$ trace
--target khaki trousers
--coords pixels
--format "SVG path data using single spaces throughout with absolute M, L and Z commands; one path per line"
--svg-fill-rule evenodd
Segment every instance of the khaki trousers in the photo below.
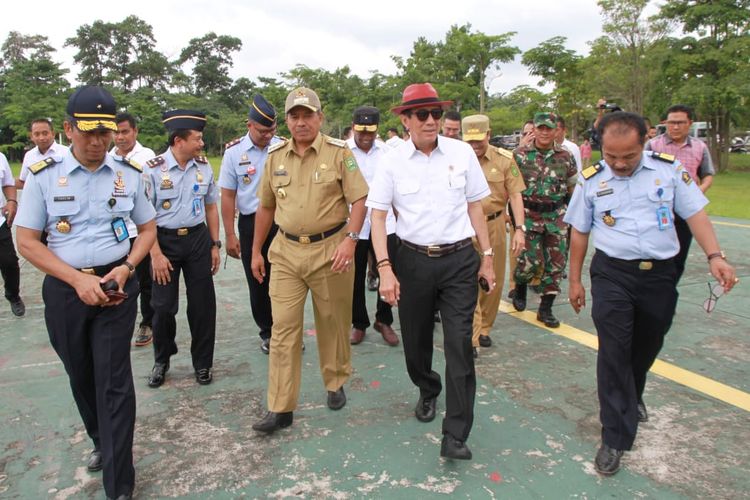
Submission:
M 502 215 L 487 223 L 490 242 L 495 254 L 493 261 L 496 280 L 496 286 L 490 294 L 486 293 L 478 287 L 478 298 L 473 320 L 472 346 L 479 347 L 479 335 L 488 335 L 493 325 L 497 315 L 502 293 L 505 276 L 506 252 L 506 240 L 505 219 Z M 475 242 L 475 247 L 479 245 Z
M 351 324 L 354 267 L 344 273 L 331 272 L 331 259 L 336 248 L 345 236 L 343 232 L 339 233 L 316 243 L 302 244 L 288 239 L 279 232 L 268 249 L 271 268 L 269 292 L 271 298 L 273 322 L 269 357 L 268 410 L 274 412 L 289 412 L 296 408 L 300 389 L 303 324 L 305 301 L 309 290 L 312 294 L 320 370 L 327 391 L 336 391 L 346 382 L 351 374 L 349 331 Z

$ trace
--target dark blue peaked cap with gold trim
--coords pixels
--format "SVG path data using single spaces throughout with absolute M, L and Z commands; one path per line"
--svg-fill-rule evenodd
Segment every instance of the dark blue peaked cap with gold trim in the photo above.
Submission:
M 276 112 L 273 106 L 260 94 L 256 94 L 253 98 L 248 115 L 248 119 L 254 121 L 259 124 L 268 127 L 272 127 L 276 121 Z
M 79 88 L 70 96 L 67 106 L 66 111 L 72 122 L 80 131 L 87 132 L 99 129 L 117 131 L 117 125 L 115 121 L 116 113 L 116 105 L 113 96 L 103 87 L 91 85 L 87 85 Z
M 163 113 L 162 117 L 162 121 L 168 131 L 172 132 L 176 130 L 186 129 L 188 130 L 203 131 L 206 124 L 206 114 L 198 111 L 182 109 L 175 109 Z

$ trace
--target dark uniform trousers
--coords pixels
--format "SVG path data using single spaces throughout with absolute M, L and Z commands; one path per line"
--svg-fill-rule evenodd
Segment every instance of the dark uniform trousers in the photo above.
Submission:
M 148 253 L 136 267 L 136 273 L 140 286 L 140 298 L 141 320 L 138 326 L 147 326 L 151 327 L 154 313 L 151 303 L 152 287 L 152 279 L 150 265 L 150 255 Z M 134 243 L 135 238 L 131 238 L 130 243 L 131 251 Z
M 472 322 L 477 299 L 477 274 L 479 267 L 479 257 L 471 244 L 456 252 L 439 257 L 430 257 L 402 245 L 397 250 L 396 265 L 400 287 L 400 297 L 398 310 L 407 368 L 411 380 L 419 388 L 421 397 L 436 397 L 442 390 L 440 375 L 432 370 L 434 310 L 440 310 L 444 337 L 444 352 L 446 363 L 446 413 L 441 430 L 464 442 L 468 437 L 473 423 L 476 383 L 472 343 Z
M 60 358 L 69 377 L 72 393 L 87 432 L 102 455 L 104 489 L 107 496 L 112 498 L 133 492 L 135 477 L 132 451 L 136 404 L 130 356 L 130 344 L 137 312 L 136 303 L 139 287 L 137 279 L 129 279 L 123 289 L 129 296 L 121 305 L 109 307 L 89 306 L 80 300 L 74 288 L 54 277 L 46 276 L 43 283 L 42 293 L 45 306 L 45 319 L 51 344 Z
M 684 272 L 687 259 L 693 236 L 691 231 L 685 219 L 682 218 L 675 214 L 674 219 L 674 224 L 680 247 L 678 254 L 674 258 L 677 274 L 676 282 L 679 282 Z
M 364 330 L 370 326 L 370 320 L 367 312 L 365 282 L 367 274 L 368 262 L 368 256 L 372 250 L 372 245 L 371 240 L 359 240 L 356 246 L 354 260 L 355 265 L 352 322 L 353 327 L 359 329 Z M 376 300 L 376 311 L 375 320 L 390 326 L 393 322 L 392 307 L 386 302 L 380 299 L 379 293 Z M 398 237 L 394 234 L 387 235 L 387 243 L 388 255 L 395 256 L 398 246 Z M 378 272 L 374 268 L 373 272 Z
M 268 259 L 268 249 L 278 230 L 278 226 L 274 223 L 261 249 L 261 253 L 265 262 L 266 277 L 261 284 L 253 277 L 251 265 L 252 249 L 254 234 L 255 213 L 247 215 L 240 215 L 238 219 L 238 225 L 241 259 L 249 289 L 251 310 L 253 318 L 260 331 L 259 334 L 262 339 L 270 338 L 273 321 L 272 319 L 271 300 L 269 294 L 269 288 L 271 265 Z
M 213 277 L 211 270 L 211 239 L 205 224 L 201 224 L 197 230 L 192 230 L 186 235 L 162 234 L 161 228 L 157 228 L 158 242 L 164 255 L 168 258 L 173 268 L 171 272 L 171 281 L 165 285 L 161 285 L 154 281 L 152 291 L 152 306 L 154 310 L 153 327 L 153 341 L 156 363 L 167 363 L 171 355 L 176 354 L 178 350 L 175 342 L 176 334 L 176 316 L 179 304 L 179 276 L 184 271 L 187 302 L 187 317 L 192 339 L 191 348 L 192 363 L 195 370 L 212 367 L 214 350 L 216 318 L 216 301 Z
M 9 300 L 18 300 L 20 292 L 20 270 L 18 260 L 13 241 L 11 230 L 5 221 L 0 227 L 0 271 L 4 281 L 5 297 Z
M 662 347 L 665 336 L 671 325 L 677 302 L 676 271 L 673 259 L 652 262 L 651 270 L 640 269 L 637 261 L 628 261 L 612 258 L 597 249 L 590 265 L 592 306 L 592 316 L 597 330 L 599 345 L 597 364 L 597 380 L 603 442 L 614 449 L 628 450 L 632 447 L 637 431 L 637 403 L 645 388 L 646 376 Z

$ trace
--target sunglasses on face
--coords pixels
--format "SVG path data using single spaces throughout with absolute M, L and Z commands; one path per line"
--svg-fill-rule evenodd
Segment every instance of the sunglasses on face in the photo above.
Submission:
M 422 122 L 426 121 L 429 116 L 432 116 L 434 120 L 439 120 L 443 115 L 443 110 L 439 108 L 434 109 L 420 109 L 413 111 L 409 112 L 409 116 L 414 115 L 416 116 L 418 120 Z

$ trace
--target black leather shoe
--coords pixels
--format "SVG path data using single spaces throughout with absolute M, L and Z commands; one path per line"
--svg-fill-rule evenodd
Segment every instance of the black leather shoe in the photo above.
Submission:
M 512 299 L 512 303 L 514 308 L 518 311 L 522 311 L 526 309 L 527 286 L 524 284 L 516 284 L 515 292 Z
M 547 294 L 542 296 L 537 315 L 537 320 L 543 323 L 550 328 L 557 328 L 561 325 L 558 319 L 552 314 L 552 305 L 555 299 L 555 295 Z
M 260 349 L 263 354 L 269 355 L 270 351 L 270 336 L 269 338 L 265 338 L 261 339 L 261 345 Z
M 148 379 L 148 386 L 152 388 L 158 388 L 164 383 L 166 374 L 169 369 L 169 362 L 165 363 L 155 363 L 152 369 L 152 371 Z
M 201 385 L 209 385 L 212 381 L 212 372 L 210 368 L 202 368 L 195 371 L 196 381 Z
M 441 318 L 440 313 L 439 311 L 435 311 L 434 314 L 434 323 L 441 323 Z
M 472 458 L 472 454 L 465 442 L 458 440 L 451 435 L 447 433 L 443 435 L 440 456 L 447 458 L 465 460 L 469 460 Z
M 415 415 L 418 420 L 422 422 L 429 422 L 435 419 L 436 413 L 436 397 L 420 397 L 417 404 L 415 408 Z
M 257 431 L 269 434 L 279 429 L 291 426 L 293 422 L 293 412 L 276 413 L 268 411 L 262 420 L 252 425 L 252 428 Z
M 638 421 L 642 423 L 644 422 L 648 422 L 649 419 L 647 410 L 645 404 L 642 400 L 639 400 L 637 404 L 637 411 Z
M 623 455 L 623 451 L 612 448 L 605 444 L 602 444 L 597 453 L 594 464 L 597 472 L 605 476 L 610 476 L 615 474 L 620 469 L 620 459 Z
M 113 500 L 132 500 L 132 494 L 122 494 L 118 496 Z M 107 497 L 107 500 L 111 500 L 111 497 Z
M 478 354 L 478 349 L 476 347 L 472 347 L 473 357 L 475 359 L 477 359 L 479 357 Z
M 25 315 L 25 305 L 22 299 L 19 297 L 14 300 L 10 300 L 10 305 L 12 313 L 17 317 L 21 317 Z
M 492 345 L 492 341 L 489 335 L 480 335 L 479 338 L 479 345 L 482 347 L 486 348 L 491 346 Z
M 330 409 L 334 410 L 338 410 L 344 407 L 346 403 L 346 396 L 344 392 L 343 386 L 336 391 L 327 391 L 327 404 Z
M 87 464 L 87 470 L 90 472 L 96 472 L 102 470 L 103 467 L 102 462 L 102 458 L 101 451 L 95 449 L 90 453 Z

